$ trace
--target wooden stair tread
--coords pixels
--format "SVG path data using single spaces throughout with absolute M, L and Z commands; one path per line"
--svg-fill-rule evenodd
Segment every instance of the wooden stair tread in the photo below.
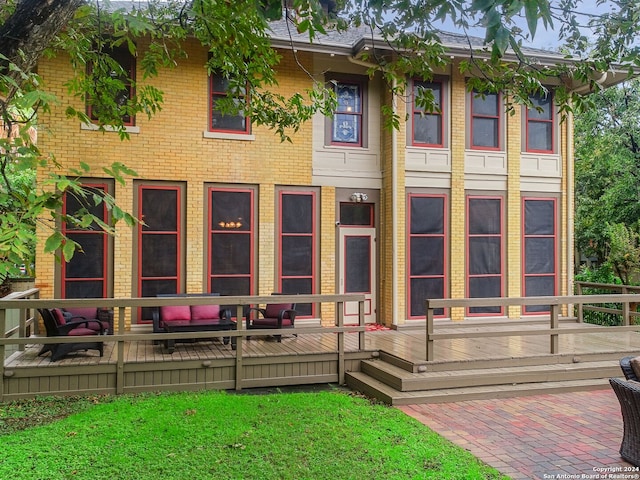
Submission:
M 401 392 L 361 372 L 348 372 L 347 377 L 347 383 L 354 389 L 392 405 L 401 405 L 455 402 L 470 400 L 508 398 L 508 397 L 576 391 L 583 391 L 609 388 L 608 378 L 603 378 L 550 382 L 538 382 L 534 383 L 463 387 L 420 391 Z

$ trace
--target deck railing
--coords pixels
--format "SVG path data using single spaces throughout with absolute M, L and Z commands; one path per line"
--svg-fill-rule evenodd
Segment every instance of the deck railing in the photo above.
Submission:
M 617 301 L 611 303 L 595 305 L 588 303 L 578 305 L 577 310 L 578 318 L 587 323 L 603 325 L 623 325 L 636 323 L 635 318 L 640 315 L 637 311 L 637 305 L 640 301 L 640 296 L 637 301 L 629 303 L 628 311 L 625 311 L 623 304 Z M 640 286 L 621 285 L 590 282 L 575 282 L 576 294 L 581 295 L 626 294 L 640 294 Z
M 635 325 L 635 320 L 639 314 L 631 310 L 630 305 L 635 305 L 640 297 L 634 294 L 619 294 L 615 295 L 579 295 L 551 297 L 473 298 L 451 299 L 430 299 L 426 300 L 427 319 L 426 324 L 426 361 L 434 361 L 434 342 L 438 340 L 460 338 L 465 338 L 543 335 L 548 335 L 550 339 L 549 353 L 554 354 L 559 354 L 559 334 L 574 334 L 610 332 L 640 331 L 640 325 Z M 464 321 L 456 322 L 456 326 L 463 326 L 455 331 L 435 332 L 434 311 L 440 309 L 462 308 L 496 306 L 539 306 L 548 304 L 549 308 L 548 319 L 549 323 L 547 328 L 543 323 L 530 322 L 522 324 L 522 328 L 493 328 L 487 324 L 468 326 Z M 586 325 L 582 322 L 580 313 L 575 326 L 564 326 L 560 329 L 560 313 L 564 307 L 576 307 L 579 313 L 585 308 L 596 309 L 604 309 L 596 305 L 615 303 L 621 304 L 620 314 L 622 318 L 622 326 L 604 326 Z M 533 317 L 544 322 L 545 315 Z
M 140 307 L 156 307 L 168 305 L 203 305 L 212 304 L 236 305 L 235 317 L 243 320 L 243 310 L 246 305 L 263 305 L 273 302 L 273 296 L 157 297 L 132 298 L 82 299 L 38 299 L 38 289 L 31 291 L 0 299 L 0 332 L 6 332 L 0 339 L 0 401 L 3 396 L 3 387 L 1 379 L 7 374 L 5 370 L 6 350 L 8 346 L 15 345 L 22 349 L 28 344 L 74 343 L 79 341 L 78 337 L 57 337 L 33 336 L 29 334 L 29 328 L 37 325 L 36 310 L 40 308 L 95 307 L 98 302 L 100 307 L 114 309 L 114 334 L 105 336 L 100 339 L 106 342 L 115 342 L 116 380 L 116 393 L 123 393 L 125 356 L 125 343 L 139 341 L 164 341 L 170 339 L 193 339 L 221 337 L 236 337 L 237 347 L 233 353 L 235 357 L 235 390 L 242 389 L 242 379 L 244 352 L 243 345 L 245 336 L 291 334 L 291 329 L 258 329 L 246 330 L 244 321 L 237 321 L 237 330 L 173 333 L 142 333 L 127 331 L 125 322 L 127 309 L 132 311 Z M 297 335 L 327 333 L 334 333 L 337 337 L 338 373 L 340 384 L 345 382 L 345 333 L 358 332 L 358 348 L 364 351 L 365 339 L 364 302 L 366 297 L 362 294 L 300 295 L 278 295 L 278 302 L 312 303 L 316 304 L 331 303 L 336 305 L 335 326 L 313 326 L 295 327 Z M 358 302 L 358 325 L 344 325 L 345 302 Z M 16 313 L 20 316 L 18 325 L 7 330 L 7 318 Z

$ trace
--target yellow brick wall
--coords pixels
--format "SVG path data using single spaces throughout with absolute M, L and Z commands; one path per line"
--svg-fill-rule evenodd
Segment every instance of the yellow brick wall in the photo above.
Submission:
M 465 110 L 466 84 L 465 79 L 454 67 L 451 82 L 451 177 L 450 217 L 450 298 L 465 298 L 465 260 L 466 256 L 465 243 L 465 215 L 466 210 L 465 187 L 465 151 L 466 139 Z M 464 311 L 460 309 L 453 309 L 450 313 L 452 320 L 461 320 L 464 316 Z
M 507 126 L 506 131 L 507 166 L 507 192 L 505 200 L 506 233 L 503 237 L 506 249 L 506 264 L 503 269 L 506 280 L 506 288 L 505 295 L 509 297 L 521 297 L 521 238 L 519 234 L 521 230 L 521 195 L 520 182 L 522 139 L 521 107 L 515 105 L 515 113 L 506 115 Z M 508 318 L 519 318 L 521 314 L 521 308 L 517 306 L 510 306 L 507 312 Z

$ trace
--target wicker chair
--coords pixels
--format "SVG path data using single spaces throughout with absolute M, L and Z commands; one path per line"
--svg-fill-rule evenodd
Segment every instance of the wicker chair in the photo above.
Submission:
M 639 380 L 634 371 L 631 365 L 631 360 L 636 357 L 632 356 L 625 356 L 620 361 L 620 367 L 626 379 L 629 380 L 639 381 Z
M 617 378 L 610 378 L 609 381 L 619 401 L 623 420 L 623 437 L 619 452 L 623 459 L 636 466 L 640 466 L 640 384 L 632 381 L 627 381 Z

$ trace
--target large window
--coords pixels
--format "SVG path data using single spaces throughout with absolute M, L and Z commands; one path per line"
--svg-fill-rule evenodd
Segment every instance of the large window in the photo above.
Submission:
M 338 106 L 333 117 L 331 132 L 331 144 L 337 145 L 356 146 L 363 146 L 363 96 L 362 85 L 356 82 L 350 83 L 334 81 L 334 89 L 338 102 Z
M 213 188 L 208 189 L 209 213 L 208 286 L 210 292 L 220 293 L 222 295 L 250 295 L 254 293 L 254 238 L 255 234 L 253 217 L 254 205 L 254 191 L 249 189 Z
M 290 294 L 310 294 L 315 293 L 316 273 L 316 244 L 317 240 L 316 213 L 316 192 L 304 191 L 279 191 L 280 216 L 279 227 L 279 247 L 280 255 L 278 284 L 280 292 Z M 313 316 L 314 305 L 310 304 L 297 305 L 296 309 L 301 316 Z
M 545 95 L 539 94 L 530 97 L 533 106 L 526 109 L 526 152 L 550 153 L 554 153 L 555 148 L 553 95 L 549 93 Z
M 209 127 L 210 131 L 245 134 L 250 134 L 251 122 L 242 109 L 248 100 L 246 96 L 246 89 L 242 88 L 240 91 L 232 92 L 230 81 L 218 72 L 214 72 L 210 76 L 209 89 L 210 87 L 210 123 Z M 237 113 L 226 112 L 218 102 L 229 97 L 233 97 L 233 102 L 239 110 Z
M 480 93 L 473 90 L 470 94 L 470 110 L 471 122 L 470 143 L 471 149 L 497 150 L 501 150 L 501 99 L 499 93 Z
M 542 198 L 523 198 L 523 246 L 522 250 L 523 260 L 523 284 L 524 296 L 553 296 L 557 294 L 557 238 L 556 199 Z M 549 305 L 525 306 L 525 313 L 541 313 L 550 311 Z
M 447 233 L 446 196 L 440 195 L 409 194 L 409 201 L 409 273 L 409 318 L 424 318 L 426 314 L 425 305 L 425 299 L 444 299 L 447 293 L 446 282 L 447 260 Z M 444 315 L 444 309 L 437 309 L 435 314 L 440 316 Z
M 109 263 L 112 258 L 108 236 L 99 226 L 94 223 L 86 228 L 72 225 L 65 222 L 62 226 L 62 233 L 70 239 L 76 242 L 81 246 L 82 250 L 75 253 L 71 260 L 62 263 L 61 298 L 103 298 L 109 295 L 108 275 L 109 271 Z M 67 192 L 63 196 L 63 215 L 81 215 L 85 211 L 92 214 L 105 223 L 109 222 L 107 209 L 103 203 L 96 206 L 94 202 Z M 108 185 L 104 183 L 85 183 L 82 187 L 90 194 L 89 200 L 94 192 L 99 195 L 108 192 Z
M 413 114 L 412 119 L 412 145 L 418 146 L 437 147 L 444 147 L 444 84 L 442 81 L 432 82 L 425 82 L 415 81 L 413 84 L 412 107 Z M 436 108 L 427 109 L 421 101 L 421 97 L 430 93 L 433 97 L 433 106 Z
M 138 294 L 143 297 L 151 297 L 160 294 L 166 294 L 179 293 L 182 288 L 182 192 L 180 186 L 146 185 L 139 185 L 138 190 L 138 206 L 139 216 L 144 223 L 138 226 Z M 141 320 L 146 321 L 151 320 L 151 308 L 142 308 Z
M 127 111 L 128 103 L 135 96 L 134 84 L 136 76 L 135 62 L 135 58 L 126 47 L 118 47 L 108 51 L 109 60 L 105 66 L 109 71 L 105 73 L 109 76 L 104 78 L 100 81 L 105 82 L 110 82 L 110 88 L 114 88 L 117 92 L 114 97 L 105 100 L 105 102 L 115 101 L 121 113 L 121 117 L 124 124 L 128 126 L 135 126 L 135 117 Z M 102 115 L 100 96 L 106 91 L 100 88 L 87 97 L 87 114 L 93 121 L 97 121 L 99 116 Z
M 467 297 L 474 298 L 503 297 L 503 226 L 502 197 L 482 197 L 468 196 L 467 201 Z M 468 315 L 481 315 L 502 314 L 502 306 L 486 306 L 482 307 L 471 307 Z

